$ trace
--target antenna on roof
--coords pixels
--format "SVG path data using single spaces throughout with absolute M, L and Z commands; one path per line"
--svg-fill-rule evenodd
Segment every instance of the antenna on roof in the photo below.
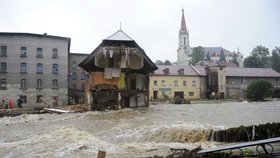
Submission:
M 122 30 L 122 25 L 120 21 L 120 30 Z

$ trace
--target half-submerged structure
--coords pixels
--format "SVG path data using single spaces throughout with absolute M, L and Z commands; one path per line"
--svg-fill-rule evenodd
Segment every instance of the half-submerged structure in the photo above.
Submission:
M 149 58 L 138 44 L 121 30 L 119 30 L 114 34 L 103 40 L 101 44 L 84 60 L 78 65 L 88 72 L 87 79 L 86 94 L 87 102 L 89 106 L 89 110 L 94 110 L 115 109 L 128 107 L 149 106 L 149 73 L 153 72 L 158 68 Z

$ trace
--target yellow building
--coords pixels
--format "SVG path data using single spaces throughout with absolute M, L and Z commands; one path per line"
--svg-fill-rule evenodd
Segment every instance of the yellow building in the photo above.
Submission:
M 157 70 L 152 74 L 150 74 L 149 94 L 150 100 L 163 99 L 173 98 L 178 96 L 179 97 L 192 100 L 195 99 L 200 99 L 202 94 L 203 96 L 206 91 L 206 86 L 204 82 L 206 82 L 204 80 L 206 75 L 203 67 L 196 67 L 183 65 L 177 66 L 179 65 L 158 65 L 158 70 Z

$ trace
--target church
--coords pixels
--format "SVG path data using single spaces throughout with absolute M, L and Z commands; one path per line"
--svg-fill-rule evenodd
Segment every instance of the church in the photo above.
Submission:
M 189 31 L 186 26 L 185 16 L 184 15 L 184 9 L 182 9 L 182 13 L 181 26 L 179 32 L 179 46 L 177 52 L 177 65 L 189 65 L 190 61 L 192 58 L 193 48 L 195 47 L 190 47 L 189 40 Z M 239 65 L 236 66 L 239 67 L 243 67 L 243 61 L 244 63 L 243 56 L 239 51 L 239 50 L 235 53 L 236 52 L 232 52 L 222 47 L 202 47 L 204 48 L 205 56 L 205 60 L 208 53 L 212 61 L 206 61 L 212 63 L 219 62 L 220 60 L 220 53 L 223 52 L 224 52 L 225 58 L 226 63 L 232 63 L 234 55 L 236 55 L 236 58 Z

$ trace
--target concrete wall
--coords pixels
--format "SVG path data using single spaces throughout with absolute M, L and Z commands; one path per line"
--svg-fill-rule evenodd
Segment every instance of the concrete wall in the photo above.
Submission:
M 74 53 L 70 53 L 69 56 L 69 66 L 68 64 L 69 78 L 68 82 L 69 88 L 69 96 L 75 99 L 76 102 L 84 103 L 85 97 L 85 90 L 84 88 L 83 90 L 83 85 L 85 89 L 86 82 L 86 80 L 82 80 L 81 78 L 81 74 L 84 73 L 86 78 L 87 76 L 87 72 L 82 69 L 82 68 L 78 66 L 89 54 L 82 54 Z M 73 77 L 73 73 L 76 73 L 76 79 L 72 78 Z M 75 83 L 75 87 L 74 85 Z
M 25 95 L 27 98 L 27 104 L 32 105 L 37 105 L 37 95 L 42 95 L 45 100 L 50 101 L 53 96 L 58 96 L 58 104 L 63 104 L 67 102 L 68 94 L 68 56 L 70 44 L 70 39 L 45 35 L 24 34 L 9 34 L 0 34 L 0 46 L 7 46 L 7 57 L 0 57 L 0 62 L 7 62 L 7 73 L 2 73 L 0 78 L 7 79 L 7 90 L 0 90 L 0 99 L 7 97 L 17 99 L 21 95 Z M 20 51 L 21 47 L 27 47 L 27 57 L 20 57 Z M 20 73 L 20 67 L 21 63 L 27 63 L 27 73 Z M 20 83 L 21 79 L 26 79 L 27 81 L 26 89 L 21 91 L 20 87 Z M 41 63 L 43 66 L 43 73 L 38 75 L 37 70 L 37 63 Z M 43 58 L 37 58 L 37 48 L 43 48 Z M 52 74 L 52 64 L 58 64 L 58 74 Z M 43 84 L 42 89 L 36 89 L 37 85 L 36 86 L 37 79 L 41 79 Z M 52 82 L 53 78 L 58 80 L 58 88 L 53 90 Z M 58 58 L 53 58 L 52 53 L 53 48 L 58 49 Z
M 252 81 L 259 80 L 265 80 L 271 82 L 274 87 L 280 87 L 280 78 L 274 77 L 231 77 L 227 76 L 226 78 L 227 96 L 229 98 L 243 98 L 244 96 L 244 90 L 246 90 L 248 85 L 250 85 Z

